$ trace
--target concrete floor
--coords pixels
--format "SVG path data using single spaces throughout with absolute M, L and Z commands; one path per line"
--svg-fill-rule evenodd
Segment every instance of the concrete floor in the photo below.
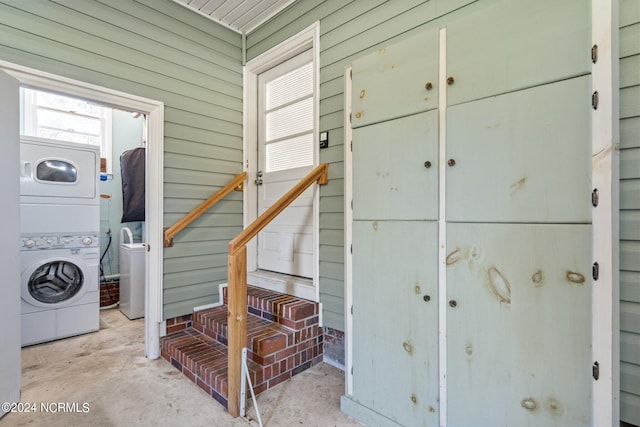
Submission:
M 144 333 L 142 320 L 130 321 L 116 309 L 101 311 L 101 328 L 99 332 L 25 348 L 22 352 L 22 403 L 35 404 L 36 412 L 10 413 L 0 419 L 0 427 L 11 426 L 89 426 L 93 427 L 130 426 L 240 426 L 257 425 L 256 421 L 230 417 L 221 406 L 162 359 L 152 360 L 144 358 Z M 356 426 L 361 425 L 339 411 L 339 400 L 344 391 L 343 371 L 322 363 L 259 395 L 258 404 L 264 426 Z M 67 405 L 71 411 L 53 411 L 59 402 Z M 50 405 L 51 413 L 44 412 L 41 404 Z M 255 418 L 255 413 L 252 407 L 248 412 L 248 418 Z

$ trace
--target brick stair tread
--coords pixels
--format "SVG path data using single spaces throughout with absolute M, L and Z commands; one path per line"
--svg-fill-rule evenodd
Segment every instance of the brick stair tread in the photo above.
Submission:
M 192 328 L 188 328 L 182 331 L 164 337 L 162 341 L 162 356 L 191 380 L 197 384 L 206 392 L 226 406 L 226 400 L 228 395 L 227 384 L 227 347 L 222 344 Z M 248 359 L 247 364 L 253 384 L 261 379 L 263 367 Z
M 256 361 L 262 362 L 261 358 L 265 358 L 279 352 L 292 345 L 300 342 L 300 332 L 291 329 L 281 324 L 270 321 L 248 313 L 247 320 L 247 347 L 249 351 L 258 357 Z M 227 329 L 228 319 L 227 306 L 221 306 L 205 310 L 194 313 L 193 320 L 193 327 L 197 330 L 201 332 L 223 344 L 227 345 Z
M 248 310 L 250 313 L 268 320 L 283 324 L 293 329 L 299 329 L 305 326 L 304 321 L 310 317 L 318 315 L 318 304 L 313 302 L 292 296 L 248 285 L 247 288 L 247 300 Z M 227 304 L 227 290 L 225 287 L 224 294 L 224 303 Z

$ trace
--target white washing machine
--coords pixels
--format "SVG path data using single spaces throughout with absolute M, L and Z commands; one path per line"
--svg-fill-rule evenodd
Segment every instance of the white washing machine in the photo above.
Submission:
M 99 330 L 99 245 L 98 232 L 91 233 L 52 233 L 44 235 L 21 235 L 21 286 L 22 308 L 22 347 Z

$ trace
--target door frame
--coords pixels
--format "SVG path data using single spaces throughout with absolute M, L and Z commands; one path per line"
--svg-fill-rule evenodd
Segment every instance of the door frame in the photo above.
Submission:
M 162 102 L 79 81 L 0 60 L 0 69 L 18 80 L 21 86 L 43 89 L 98 102 L 106 106 L 128 109 L 148 115 L 147 131 L 148 135 L 146 166 L 146 184 L 145 221 L 147 225 L 147 245 L 148 249 L 145 288 L 145 355 L 150 359 L 160 358 L 160 343 L 163 309 L 162 287 L 163 281 L 163 178 L 164 156 L 164 103 Z
M 258 107 L 257 103 L 258 95 L 258 76 L 263 72 L 293 57 L 306 50 L 311 49 L 314 65 L 314 108 L 316 112 L 314 116 L 314 167 L 319 164 L 318 132 L 319 128 L 319 98 L 320 84 L 319 80 L 320 28 L 320 23 L 316 22 L 307 28 L 251 60 L 244 66 L 243 85 L 243 168 L 249 174 L 243 193 L 243 224 L 245 228 L 257 218 L 257 186 L 254 181 L 258 165 Z M 257 238 L 250 241 L 247 245 L 247 267 L 249 274 L 249 281 L 258 281 L 261 287 L 280 292 L 291 294 L 318 302 L 319 298 L 319 192 L 316 187 L 314 198 L 313 218 L 315 223 L 313 232 L 314 248 L 314 270 L 312 279 L 314 294 L 295 294 L 300 289 L 295 282 L 289 283 L 275 279 L 273 275 L 263 280 L 250 273 L 257 270 Z

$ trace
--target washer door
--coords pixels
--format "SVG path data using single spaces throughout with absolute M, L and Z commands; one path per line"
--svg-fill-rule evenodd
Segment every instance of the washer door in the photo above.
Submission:
M 78 260 L 61 257 L 57 257 L 42 260 L 32 264 L 22 272 L 22 298 L 31 305 L 53 308 L 65 306 L 82 297 L 86 291 L 85 282 L 85 274 L 86 266 Z

